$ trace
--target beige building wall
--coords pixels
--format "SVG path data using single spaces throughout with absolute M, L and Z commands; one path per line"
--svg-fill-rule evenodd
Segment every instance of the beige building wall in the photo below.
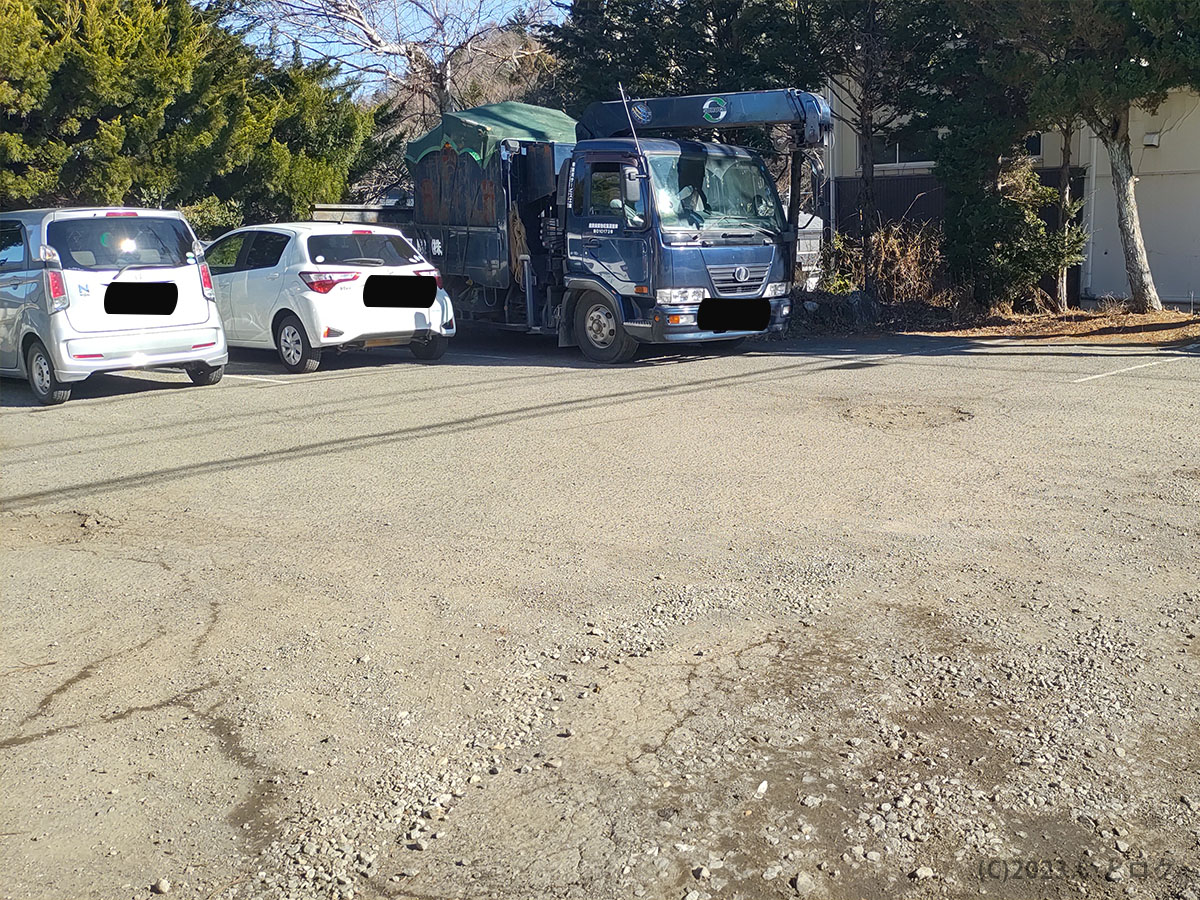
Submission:
M 1153 275 L 1162 300 L 1179 303 L 1200 297 L 1200 94 L 1176 90 L 1154 114 L 1134 109 L 1130 126 L 1140 219 Z M 1128 296 L 1128 290 L 1107 152 L 1090 131 L 1084 129 L 1073 138 L 1072 165 L 1087 168 L 1084 220 L 1091 232 L 1081 278 L 1081 290 L 1085 297 Z M 859 172 L 856 136 L 849 125 L 836 119 L 827 165 L 830 177 L 856 176 Z M 1061 137 L 1054 132 L 1043 134 L 1041 166 L 1054 167 L 1061 164 Z M 877 167 L 877 175 L 927 173 L 931 168 L 917 163 Z M 1158 146 L 1146 146 L 1145 135 L 1158 135 Z M 835 113 L 840 111 L 830 96 Z
M 1134 109 L 1130 124 L 1133 163 L 1138 180 L 1135 188 L 1143 235 L 1153 276 L 1161 299 L 1179 303 L 1200 295 L 1200 94 L 1174 91 L 1153 115 Z M 1089 133 L 1082 136 L 1081 161 L 1088 165 L 1089 208 L 1085 209 L 1085 221 L 1092 235 L 1082 273 L 1082 289 L 1085 297 L 1129 296 L 1107 152 L 1100 141 Z M 1158 135 L 1158 147 L 1145 145 L 1145 135 Z

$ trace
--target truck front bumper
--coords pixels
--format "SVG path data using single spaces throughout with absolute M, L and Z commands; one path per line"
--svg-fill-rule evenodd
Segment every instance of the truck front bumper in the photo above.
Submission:
M 769 299 L 771 309 L 768 327 L 760 330 L 741 330 L 709 331 L 703 330 L 697 325 L 698 305 L 685 305 L 655 306 L 645 319 L 625 322 L 624 326 L 628 333 L 637 340 L 654 343 L 699 342 L 737 339 L 742 337 L 783 332 L 791 313 L 791 299 L 787 297 Z

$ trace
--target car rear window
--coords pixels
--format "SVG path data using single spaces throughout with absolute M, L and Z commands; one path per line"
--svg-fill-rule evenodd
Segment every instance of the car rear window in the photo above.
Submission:
M 370 234 L 341 234 L 313 235 L 306 238 L 309 257 L 315 264 L 406 265 L 422 261 L 419 254 L 405 238 L 399 235 L 374 233 Z
M 131 265 L 154 267 L 175 267 L 188 264 L 194 238 L 183 221 L 173 218 L 137 216 L 77 218 L 52 221 L 47 228 L 47 241 L 59 254 L 64 268 L 91 270 L 119 269 Z

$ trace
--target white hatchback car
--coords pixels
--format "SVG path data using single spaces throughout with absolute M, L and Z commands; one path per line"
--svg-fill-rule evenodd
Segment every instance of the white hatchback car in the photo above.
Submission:
M 441 358 L 455 332 L 453 309 L 436 268 L 426 261 L 399 230 L 382 226 L 315 222 L 274 224 L 237 229 L 216 240 L 205 250 L 229 344 L 236 347 L 276 348 L 286 370 L 295 373 L 316 371 L 324 349 L 357 349 L 393 345 L 407 346 L 420 360 Z
M 177 211 L 129 208 L 67 208 L 0 212 L 0 374 L 26 375 L 37 399 L 44 404 L 60 404 L 69 398 L 72 385 L 96 373 L 159 367 L 183 367 L 195 384 L 210 385 L 220 381 L 227 358 L 226 343 L 202 249 L 185 217 Z

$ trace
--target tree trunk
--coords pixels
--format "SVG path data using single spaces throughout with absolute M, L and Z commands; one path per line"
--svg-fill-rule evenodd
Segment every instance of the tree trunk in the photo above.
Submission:
M 874 155 L 875 113 L 881 101 L 879 81 L 882 62 L 877 0 L 865 0 L 861 31 L 857 38 L 857 51 L 860 55 L 859 66 L 861 74 L 859 78 L 858 129 L 860 139 L 861 181 L 861 202 L 860 206 L 863 266 L 864 270 L 863 291 L 871 305 L 878 302 L 877 263 L 878 251 L 875 230 L 877 216 L 874 189 L 875 161 Z
M 874 133 L 873 110 L 868 103 L 860 103 L 858 128 L 859 132 L 861 168 L 860 210 L 861 222 L 862 254 L 864 271 L 863 290 L 872 301 L 877 301 L 875 228 L 876 210 L 874 190 Z
M 798 224 L 800 201 L 802 167 L 804 159 L 802 150 L 793 149 L 790 154 L 790 164 L 789 168 L 790 182 L 789 200 L 787 214 L 788 223 L 792 230 L 792 241 L 788 252 L 790 263 L 786 280 L 795 283 L 799 241 Z M 799 135 L 795 135 L 793 139 L 799 141 Z
M 1058 229 L 1063 242 L 1064 254 L 1069 238 L 1071 194 L 1071 143 L 1074 132 L 1073 123 L 1068 122 L 1060 130 L 1063 148 L 1059 173 Z M 1068 269 L 1065 265 L 1058 268 L 1055 298 L 1055 312 L 1061 315 L 1067 312 L 1069 304 L 1067 279 Z
M 1163 309 L 1155 287 L 1141 230 L 1135 192 L 1135 184 L 1128 131 L 1129 111 L 1125 110 L 1111 122 L 1111 127 L 1099 130 L 1099 136 L 1106 148 L 1111 162 L 1113 186 L 1116 201 L 1118 225 L 1122 241 L 1126 271 L 1131 293 L 1131 305 L 1134 311 L 1142 312 Z
M 438 113 L 443 114 L 453 111 L 453 102 L 451 94 L 451 76 L 449 59 L 442 61 L 433 67 L 433 86 L 436 102 L 438 106 Z

